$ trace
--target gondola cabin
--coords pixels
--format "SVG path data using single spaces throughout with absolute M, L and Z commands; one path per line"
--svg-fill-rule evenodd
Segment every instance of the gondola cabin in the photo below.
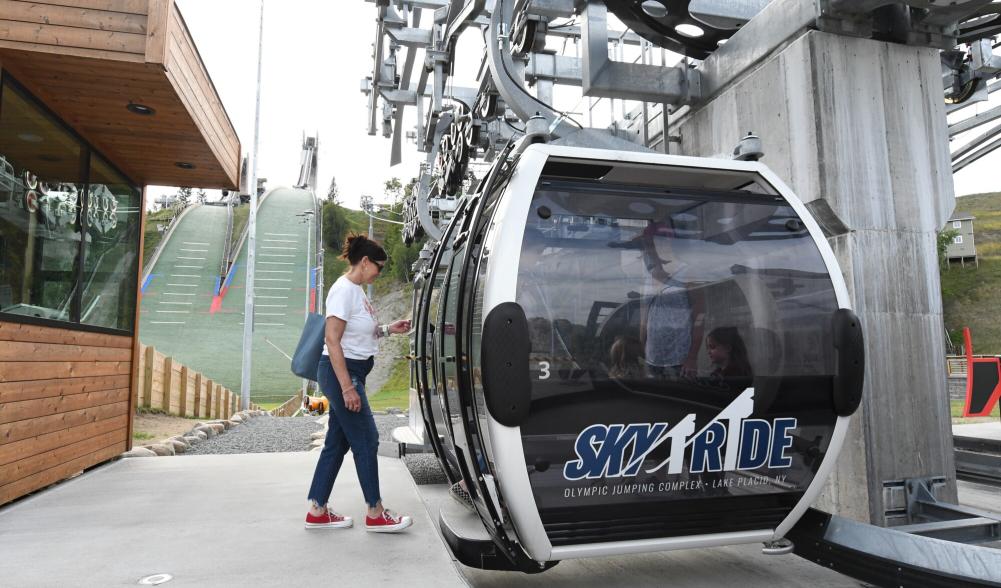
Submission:
M 863 358 L 861 329 L 849 306 L 847 290 L 832 250 L 804 206 L 774 174 L 758 163 L 536 144 L 495 164 L 475 195 L 464 199 L 419 281 L 416 299 L 416 381 L 427 435 L 450 481 L 467 490 L 490 543 L 471 550 L 443 518 L 443 531 L 460 560 L 470 565 L 539 571 L 562 559 L 769 541 L 781 538 L 819 494 L 838 454 L 861 394 Z

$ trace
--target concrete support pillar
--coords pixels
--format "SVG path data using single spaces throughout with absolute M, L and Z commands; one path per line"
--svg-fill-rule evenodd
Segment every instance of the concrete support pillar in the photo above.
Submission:
M 672 125 L 672 134 L 680 134 L 682 154 L 706 156 L 730 151 L 738 139 L 751 130 L 762 137 L 766 154 L 764 161 L 807 202 L 823 199 L 851 231 L 830 240 L 845 274 L 855 309 L 864 326 L 867 346 L 866 392 L 838 467 L 819 506 L 842 515 L 886 525 L 900 521 L 891 511 L 902 503 L 885 485 L 908 478 L 942 477 L 947 481 L 936 488 L 941 499 L 956 500 L 955 474 L 944 357 L 942 310 L 935 234 L 955 207 L 938 51 L 846 37 L 804 29 L 718 87 L 707 104 L 692 109 Z

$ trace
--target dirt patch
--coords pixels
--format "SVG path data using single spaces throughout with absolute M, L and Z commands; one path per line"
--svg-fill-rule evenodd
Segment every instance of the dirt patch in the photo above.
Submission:
M 187 432 L 201 420 L 191 419 L 159 414 L 142 414 L 134 416 L 133 433 L 133 445 L 138 446 L 155 443 Z

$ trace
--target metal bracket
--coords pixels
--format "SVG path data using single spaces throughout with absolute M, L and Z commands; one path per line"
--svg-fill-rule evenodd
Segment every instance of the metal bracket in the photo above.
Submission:
M 585 96 L 626 99 L 675 105 L 691 104 L 701 98 L 701 89 L 699 73 L 685 64 L 673 67 L 617 62 L 610 59 L 608 49 L 608 21 L 607 8 L 603 2 L 588 2 L 583 12 L 582 39 L 584 53 L 583 62 L 583 92 Z

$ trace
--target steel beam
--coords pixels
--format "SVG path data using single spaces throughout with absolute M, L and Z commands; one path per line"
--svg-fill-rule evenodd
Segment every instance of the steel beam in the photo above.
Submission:
M 549 19 L 562 18 L 570 18 L 575 12 L 575 0 L 529 0 L 525 10 L 527 14 L 545 17 Z
M 1001 106 L 998 106 L 953 124 L 949 126 L 949 136 L 952 138 L 962 133 L 973 129 L 985 124 L 1001 118 Z
M 429 46 L 432 41 L 432 31 L 429 29 L 425 29 L 410 27 L 403 27 L 401 28 L 390 28 L 386 31 L 390 37 L 400 45 L 410 48 L 424 48 Z
M 566 85 L 581 86 L 582 82 L 582 64 L 580 59 L 551 53 L 534 53 L 529 56 L 528 64 L 525 70 L 526 80 L 544 80 Z

